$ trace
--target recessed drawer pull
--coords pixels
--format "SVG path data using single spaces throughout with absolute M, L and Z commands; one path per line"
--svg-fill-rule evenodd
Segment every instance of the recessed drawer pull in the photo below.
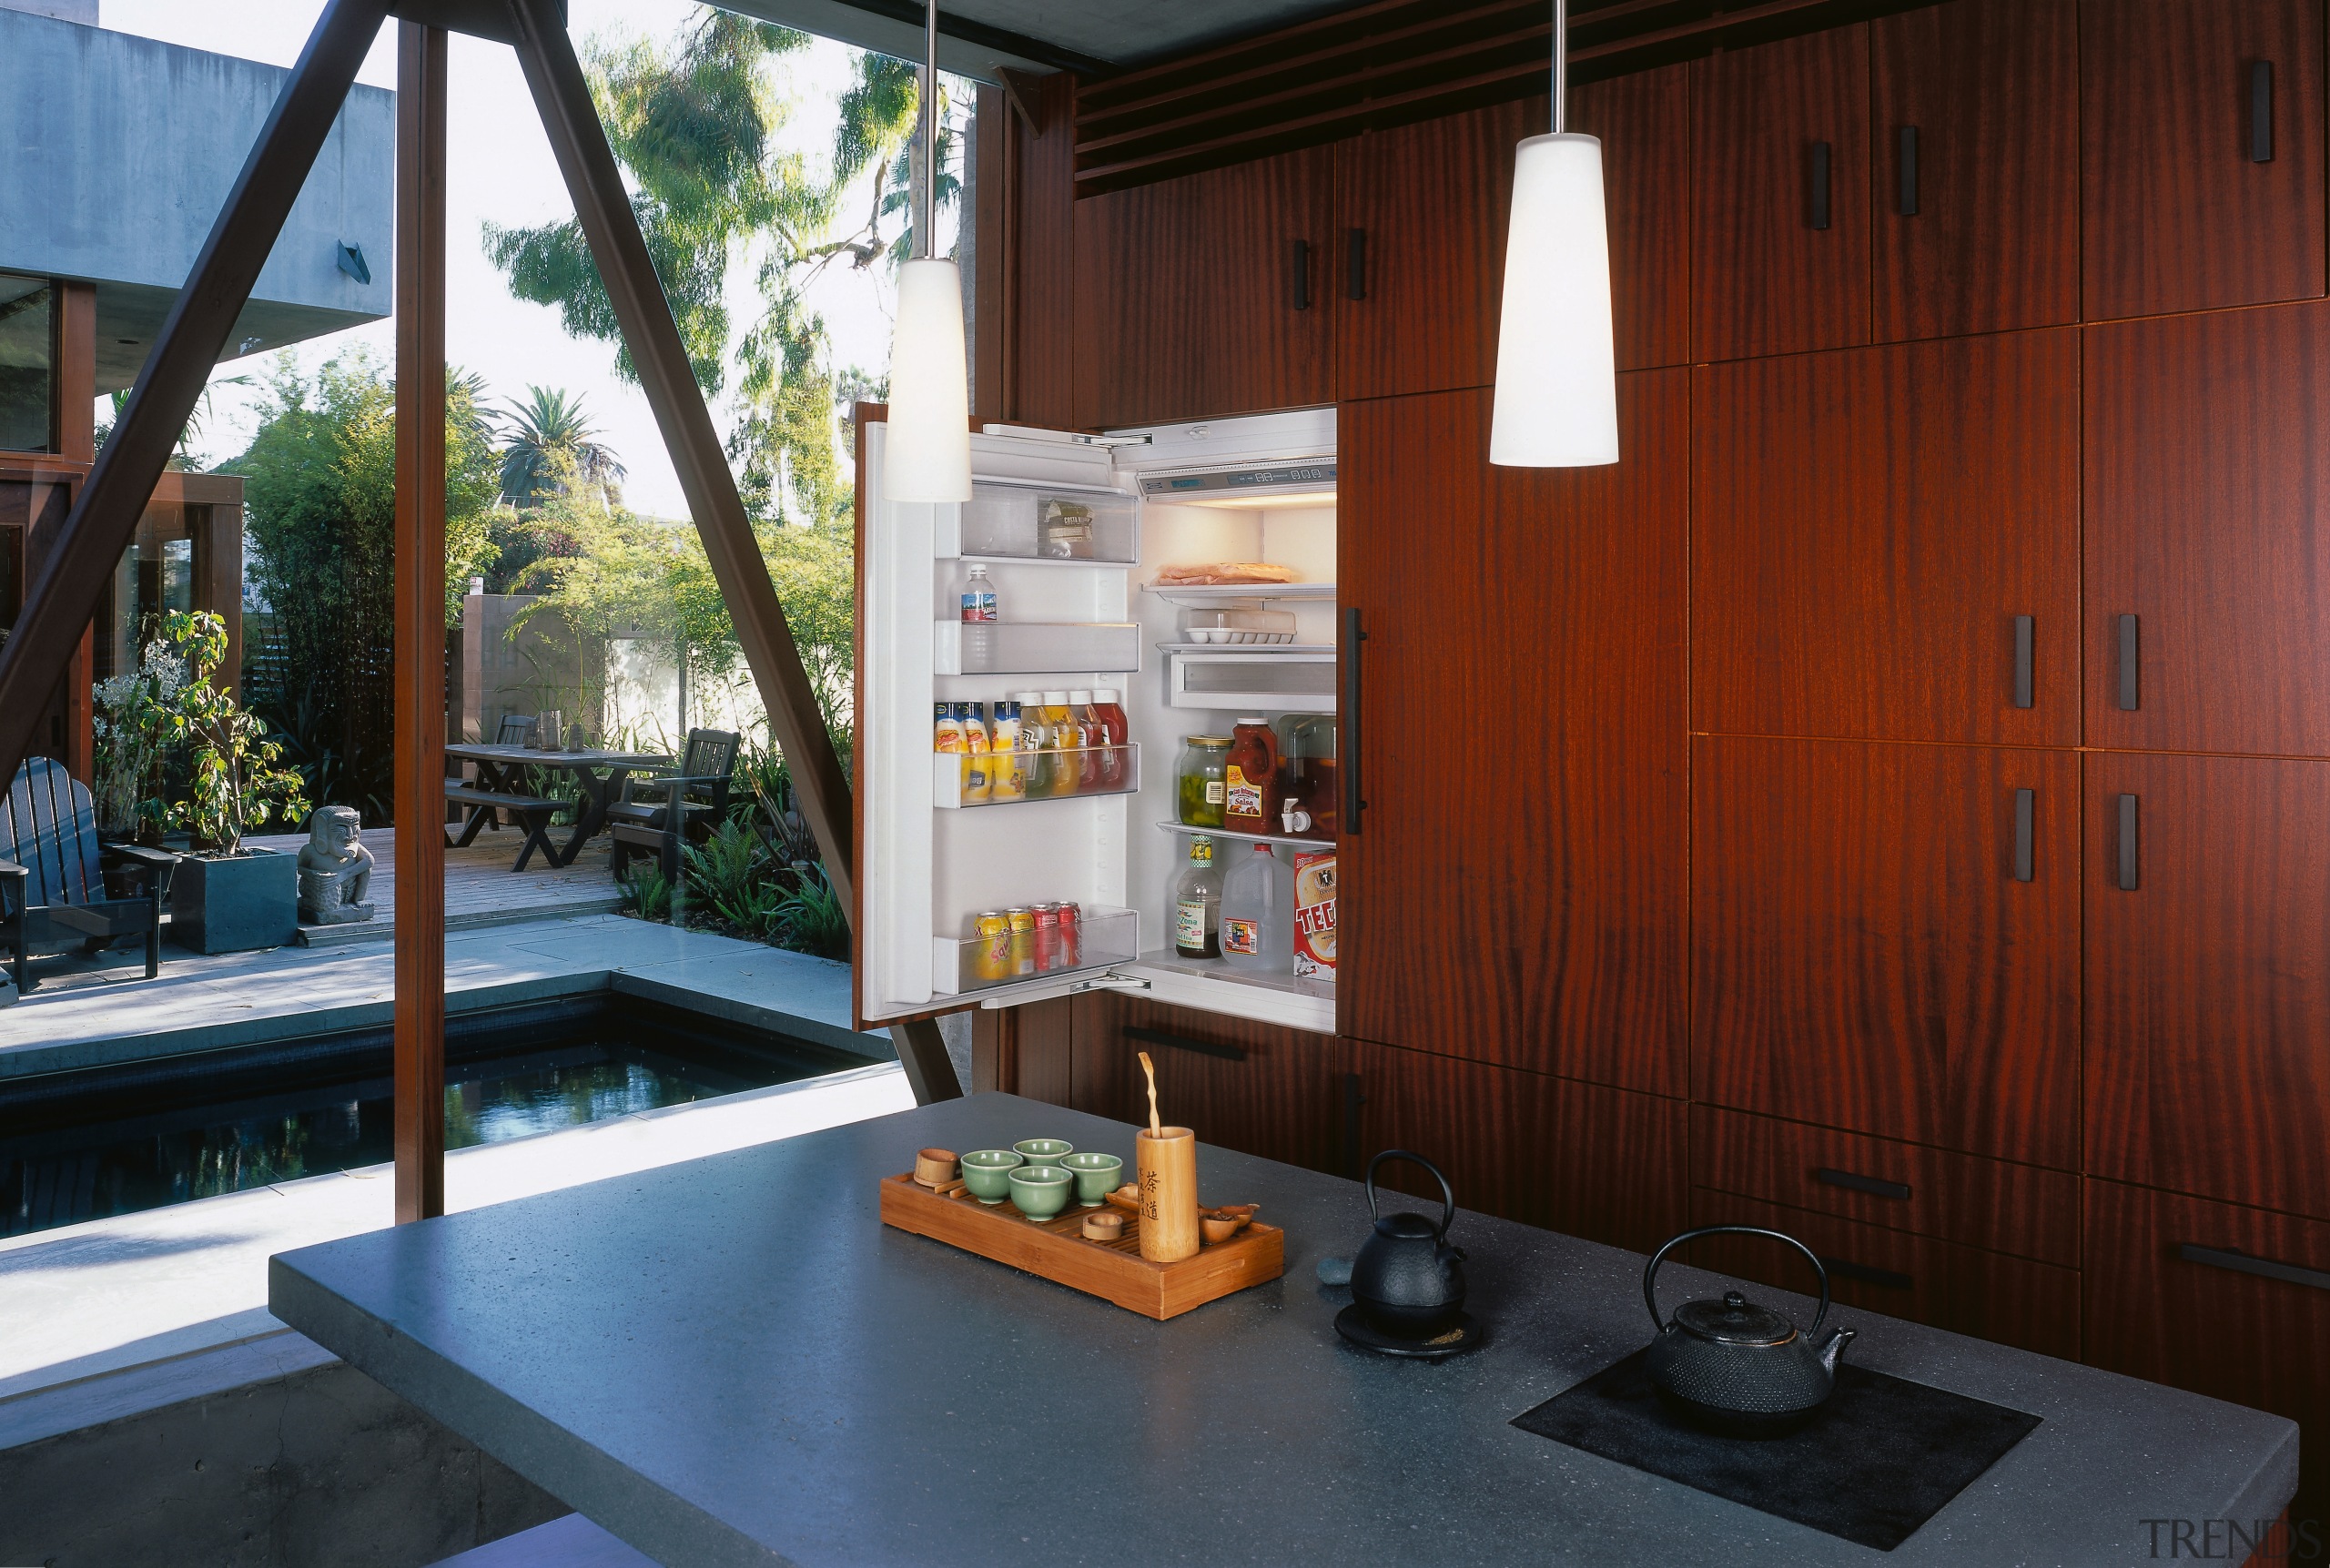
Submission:
M 2177 1249 L 2178 1257 L 2186 1261 L 2330 1291 L 2330 1272 L 2280 1261 L 2254 1257 L 2234 1249 L 2218 1249 L 2186 1243 Z
M 2118 706 L 2123 711 L 2138 711 L 2140 707 L 2140 624 L 2138 615 L 2124 612 L 2117 617 L 2118 650 Z
M 1820 1259 L 1823 1267 L 1831 1276 L 1851 1280 L 1889 1290 L 1909 1290 L 1915 1289 L 1913 1278 L 1907 1274 L 1825 1256 Z
M 1240 1062 L 1247 1060 L 1247 1051 L 1232 1045 L 1206 1041 L 1143 1027 L 1128 1026 L 1121 1030 L 1125 1037 L 1144 1043 L 1162 1046 Z
M 1912 1197 L 1912 1188 L 1908 1185 L 1830 1168 L 1818 1168 L 1815 1172 L 1816 1179 L 1822 1184 L 1893 1199 L 1907 1200 Z
M 2013 617 L 2013 658 L 2011 703 L 2017 709 L 2031 709 L 2034 705 L 2033 675 L 2035 618 L 2026 614 Z
M 1897 210 L 1901 217 L 1918 216 L 1920 210 L 1919 195 L 1919 127 L 1912 126 L 1903 126 L 1899 132 L 1899 185 Z
M 1815 230 L 1828 230 L 1830 227 L 1830 180 L 1831 144 L 1826 140 L 1814 143 L 1810 149 L 1810 167 L 1808 226 Z
M 2121 890 L 2133 891 L 2139 888 L 2139 814 L 2138 795 L 2122 792 L 2117 797 L 2118 824 L 2117 885 Z
M 2253 61 L 2251 71 L 2251 160 L 2261 165 L 2274 160 L 2273 113 L 2273 64 L 2267 60 Z
M 2035 792 L 2028 787 L 2014 791 L 2014 817 L 2013 878 L 2021 882 L 2029 883 L 2034 879 L 2035 818 Z

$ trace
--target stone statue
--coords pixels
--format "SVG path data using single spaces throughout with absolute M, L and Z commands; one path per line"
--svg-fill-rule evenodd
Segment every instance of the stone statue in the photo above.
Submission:
M 375 862 L 372 853 L 360 843 L 360 816 L 352 807 L 325 805 L 310 814 L 309 842 L 298 857 L 299 918 L 302 924 L 315 926 L 371 921 L 375 906 L 365 901 Z

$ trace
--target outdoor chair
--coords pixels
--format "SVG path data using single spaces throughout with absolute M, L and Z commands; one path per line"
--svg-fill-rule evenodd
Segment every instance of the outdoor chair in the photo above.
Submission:
M 500 721 L 494 744 L 501 745 L 525 745 L 531 742 L 536 727 L 536 718 L 530 716 L 506 715 Z
M 11 951 L 15 988 L 20 995 L 30 992 L 29 959 L 35 946 L 54 953 L 74 944 L 91 956 L 127 936 L 145 936 L 147 978 L 158 976 L 161 912 L 177 855 L 135 845 L 100 844 L 91 792 L 54 758 L 33 758 L 20 767 L 0 808 L 0 934 Z M 131 896 L 120 881 L 123 874 L 143 874 L 143 887 Z M 105 873 L 117 874 L 110 888 Z
M 625 780 L 620 799 L 606 809 L 612 840 L 611 863 L 615 878 L 623 879 L 633 849 L 653 849 L 666 880 L 677 881 L 683 844 L 702 841 L 727 815 L 732 772 L 741 741 L 734 733 L 699 728 L 689 732 L 681 766 L 676 772 L 652 773 Z

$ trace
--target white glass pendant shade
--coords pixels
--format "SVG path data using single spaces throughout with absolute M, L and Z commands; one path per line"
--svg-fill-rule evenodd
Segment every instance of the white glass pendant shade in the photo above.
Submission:
M 1609 267 L 1599 140 L 1583 134 L 1557 133 L 1525 139 L 1519 145 L 1504 275 L 1490 454 L 1492 463 L 1520 467 L 1576 467 L 1614 463 L 1619 460 Z
M 898 276 L 898 302 L 891 358 L 884 482 L 888 500 L 913 502 L 967 502 L 971 498 L 966 345 L 960 274 L 951 259 L 924 258 L 904 262 Z

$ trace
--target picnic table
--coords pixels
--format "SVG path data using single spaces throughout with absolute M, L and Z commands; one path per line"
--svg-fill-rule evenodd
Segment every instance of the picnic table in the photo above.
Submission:
M 446 756 L 475 764 L 475 781 L 446 780 L 447 801 L 470 807 L 470 814 L 458 839 L 449 839 L 449 847 L 467 847 L 496 813 L 507 813 L 527 831 L 512 871 L 522 871 L 538 847 L 553 868 L 567 866 L 586 843 L 605 826 L 607 808 L 633 771 L 671 766 L 669 755 L 601 750 L 538 750 L 517 744 L 457 743 L 445 746 Z M 526 787 L 521 769 L 532 766 L 570 775 L 578 793 L 572 800 L 535 795 Z M 560 809 L 574 810 L 575 829 L 562 850 L 547 834 L 551 819 Z

